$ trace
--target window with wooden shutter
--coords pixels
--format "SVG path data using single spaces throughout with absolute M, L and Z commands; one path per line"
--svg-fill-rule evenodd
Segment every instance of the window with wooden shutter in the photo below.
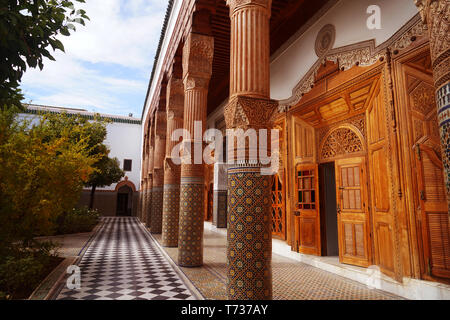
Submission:
M 131 172 L 132 170 L 132 160 L 126 160 L 128 159 L 124 160 L 124 163 L 123 170 L 127 172 Z

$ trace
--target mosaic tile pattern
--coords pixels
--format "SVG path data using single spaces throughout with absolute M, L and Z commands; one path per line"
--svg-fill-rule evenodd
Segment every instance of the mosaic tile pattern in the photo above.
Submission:
M 164 185 L 163 206 L 163 211 L 162 234 L 162 245 L 166 247 L 177 247 L 178 245 L 179 214 L 180 196 L 180 185 Z
M 279 256 L 274 267 L 274 299 L 277 300 L 375 300 L 396 300 L 401 298 L 379 290 L 370 289 L 366 286 L 362 284 L 336 275 L 303 263 L 292 263 L 287 259 L 286 260 Z
M 162 222 L 163 200 L 163 187 L 153 187 L 152 192 L 151 216 L 150 231 L 151 233 L 156 234 L 161 234 L 162 232 Z
M 221 191 L 217 190 L 214 190 L 213 201 L 213 224 L 219 228 L 226 228 L 227 226 L 227 196 L 228 192 L 227 190 Z
M 443 162 L 447 195 L 450 194 L 450 83 L 448 83 L 439 89 L 437 94 L 438 114 L 438 120 L 440 129 L 441 143 L 442 148 L 443 152 Z M 449 205 L 449 215 L 450 213 L 450 203 Z
M 159 250 L 149 235 L 136 218 L 124 218 L 103 218 L 103 224 L 79 263 L 81 270 L 81 290 L 68 290 L 65 285 L 56 300 L 193 300 L 194 296 Z M 63 279 L 63 284 L 67 281 Z
M 261 176 L 259 168 L 239 168 L 229 169 L 228 174 L 229 193 L 228 198 L 228 245 L 227 249 L 228 269 L 228 296 L 234 300 L 259 300 L 272 299 L 272 277 L 271 262 L 272 242 L 271 238 L 270 185 L 270 176 Z
M 204 264 L 200 267 L 193 268 L 179 266 L 180 270 L 188 277 L 191 282 L 207 300 L 227 300 L 226 287 L 226 280 L 220 276 L 210 267 L 210 263 L 216 264 L 214 263 L 222 264 L 226 267 L 226 261 L 225 263 L 226 256 L 225 251 L 226 251 L 225 247 L 219 247 L 218 250 L 223 250 L 221 257 L 225 261 L 215 262 L 210 262 L 210 259 L 214 256 L 208 253 L 211 247 L 210 242 L 214 243 L 214 239 L 207 237 L 205 240 L 204 253 L 205 251 Z M 178 260 L 178 248 L 174 247 L 164 247 L 164 249 L 173 261 L 176 264 Z M 162 242 L 161 235 L 152 235 L 161 245 Z
M 203 263 L 203 234 L 204 206 L 204 185 L 196 183 L 183 183 L 182 181 L 180 189 L 180 202 L 179 225 L 179 242 L 178 240 L 179 251 L 178 264 L 181 266 L 192 267 L 201 266 Z
M 152 189 L 148 189 L 147 192 L 145 204 L 145 208 L 143 218 L 143 222 L 148 228 L 150 225 L 151 221 L 151 217 L 152 199 Z
M 398 300 L 402 298 L 383 291 L 369 288 L 362 284 L 287 258 L 273 254 L 272 262 L 273 276 L 273 300 Z M 206 299 L 221 300 L 227 300 L 226 281 L 227 274 L 226 253 L 227 236 L 204 229 L 204 266 L 197 268 L 180 268 Z M 177 260 L 178 248 L 164 248 L 175 263 Z M 156 240 L 160 242 L 160 236 L 155 236 Z

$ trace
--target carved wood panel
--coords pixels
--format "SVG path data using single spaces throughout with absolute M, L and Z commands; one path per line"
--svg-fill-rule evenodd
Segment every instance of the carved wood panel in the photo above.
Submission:
M 285 184 L 282 176 L 277 174 L 273 176 L 272 185 L 272 234 L 283 239 L 285 238 L 286 229 L 285 226 L 286 225 L 285 220 L 285 198 L 284 196 L 285 192 L 284 188 Z
M 315 154 L 315 135 L 314 128 L 310 126 L 304 122 L 295 117 L 294 118 L 294 129 L 293 146 L 294 152 L 295 162 L 313 162 Z
M 386 94 L 383 89 L 385 88 L 381 82 L 375 92 L 371 104 L 366 112 L 367 124 L 369 167 L 370 177 L 369 182 L 371 198 L 373 239 L 374 245 L 374 254 L 375 262 L 380 268 L 382 272 L 394 278 L 398 272 L 398 255 L 395 235 L 396 229 L 394 209 L 392 205 L 393 199 L 393 188 L 392 152 L 389 141 L 388 131 L 389 113 L 387 109 Z
M 296 168 L 296 196 L 295 225 L 295 238 L 297 242 L 299 252 L 307 254 L 321 255 L 320 218 L 318 179 L 318 165 L 313 164 L 311 165 L 298 165 Z
M 340 157 L 353 155 L 359 153 L 364 152 L 364 148 L 363 143 L 360 138 L 356 133 L 356 132 L 349 128 L 345 127 L 333 130 L 325 139 L 322 143 L 322 146 L 320 152 L 320 160 L 322 161 L 334 159 Z
M 412 192 L 414 199 L 414 207 L 417 229 L 417 240 L 421 249 L 421 262 L 420 269 L 422 277 L 427 279 L 442 278 L 450 278 L 450 232 L 448 220 L 448 211 L 439 138 L 435 93 L 432 77 L 429 72 L 413 63 L 409 63 L 402 68 L 405 80 L 404 92 L 407 97 L 407 117 L 409 124 L 409 145 L 411 156 L 415 160 L 411 169 L 411 174 L 415 183 Z
M 357 157 L 336 161 L 336 188 L 338 215 L 339 255 L 341 263 L 343 263 L 366 267 L 370 265 L 372 259 L 370 247 L 369 217 L 368 206 L 366 180 L 367 175 L 365 163 L 365 158 Z

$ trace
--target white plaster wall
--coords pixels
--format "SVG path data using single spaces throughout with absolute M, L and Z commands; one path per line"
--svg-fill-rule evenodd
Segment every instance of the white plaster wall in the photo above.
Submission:
M 142 126 L 136 124 L 116 123 L 114 122 L 107 125 L 107 136 L 105 143 L 110 149 L 110 157 L 117 157 L 120 162 L 120 165 L 123 170 L 124 159 L 128 159 L 132 160 L 132 172 L 125 172 L 125 174 L 128 178 L 129 181 L 133 182 L 138 191 L 140 187 L 141 153 L 141 144 L 140 135 Z M 114 190 L 116 185 L 114 184 L 109 187 L 102 189 L 105 190 Z
M 133 182 L 138 191 L 140 188 L 141 152 L 141 144 L 140 135 L 142 126 L 138 124 L 130 124 L 113 122 L 108 124 L 107 125 L 107 137 L 105 143 L 110 149 L 110 157 L 112 158 L 117 157 L 120 162 L 120 166 L 123 170 L 124 159 L 128 159 L 132 160 L 132 172 L 125 172 L 125 174 L 129 179 L 129 181 Z M 32 124 L 37 124 L 40 116 L 28 114 L 19 114 L 19 119 L 25 119 L 32 122 Z M 103 188 L 96 188 L 99 190 L 115 190 L 116 184 L 111 185 L 111 186 Z
M 367 40 L 375 39 L 377 47 L 389 38 L 419 12 L 413 0 L 341 0 L 336 4 L 314 23 L 309 29 L 282 52 L 277 52 L 271 63 L 271 98 L 277 100 L 283 100 L 291 97 L 293 89 L 318 59 L 314 49 L 316 37 L 321 28 L 327 24 L 333 24 L 336 29 L 336 39 L 334 49 Z M 367 14 L 367 8 L 371 5 L 378 5 L 381 9 L 381 30 L 368 30 L 367 25 L 367 20 L 371 14 Z

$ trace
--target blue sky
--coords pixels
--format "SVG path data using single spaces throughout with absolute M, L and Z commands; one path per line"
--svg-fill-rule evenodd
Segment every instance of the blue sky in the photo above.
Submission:
M 54 52 L 55 61 L 45 60 L 43 71 L 29 69 L 23 77 L 21 87 L 25 95 L 25 102 L 45 105 L 80 108 L 102 113 L 126 115 L 132 112 L 136 118 L 141 116 L 150 75 L 167 5 L 167 0 L 86 0 L 86 4 L 78 4 L 77 8 L 84 8 L 90 18 L 85 27 L 78 26 L 77 31 L 69 37 L 60 36 L 67 53 Z

